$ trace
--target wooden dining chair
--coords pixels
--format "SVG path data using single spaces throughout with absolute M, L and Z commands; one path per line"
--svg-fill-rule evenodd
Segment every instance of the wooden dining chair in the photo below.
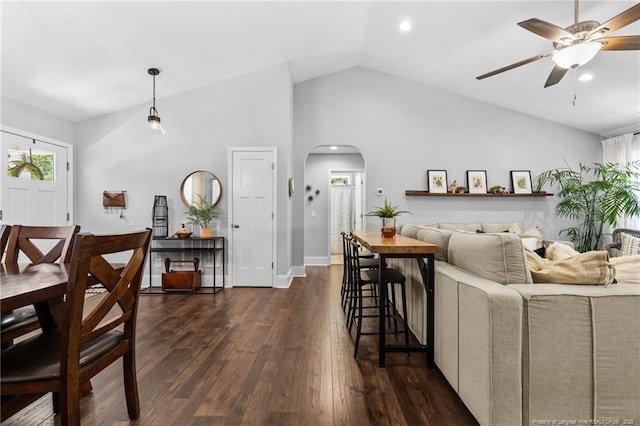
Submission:
M 123 358 L 124 386 L 129 419 L 136 419 L 140 412 L 136 377 L 135 344 L 138 299 L 145 261 L 152 230 L 146 230 L 127 234 L 98 236 L 86 233 L 79 234 L 74 242 L 62 322 L 58 328 L 44 331 L 39 335 L 17 343 L 1 353 L 0 392 L 4 395 L 18 395 L 53 392 L 62 425 L 80 425 L 79 409 L 81 393 L 80 385 L 120 358 Z M 107 291 L 104 296 L 90 312 L 83 316 L 86 286 L 97 282 L 102 284 Z M 128 259 L 124 265 L 110 264 L 104 256 L 116 253 Z
M 71 254 L 70 248 L 76 235 L 80 229 L 79 225 L 49 227 L 45 226 L 32 226 L 14 225 L 2 230 L 0 243 L 4 244 L 2 252 L 6 246 L 5 264 L 18 264 L 21 252 L 27 257 L 30 263 L 69 263 Z M 38 329 L 40 325 L 35 308 L 31 305 L 2 314 L 0 318 L 0 341 L 3 349 L 10 346 L 16 338 Z M 42 245 L 48 241 L 54 242 L 54 247 L 44 253 L 38 246 L 38 242 Z
M 13 225 L 10 232 L 6 249 L 6 254 L 5 263 L 17 263 L 23 260 L 19 258 L 21 252 L 27 257 L 30 263 L 69 263 L 71 254 L 70 248 L 73 243 L 74 238 L 81 228 L 77 225 L 65 226 L 35 226 Z M 37 243 L 43 243 L 45 240 L 50 241 L 56 241 L 55 246 L 45 253 L 42 252 Z
M 8 225 L 1 225 L 0 228 L 0 262 L 1 260 L 2 262 L 5 251 L 11 227 Z

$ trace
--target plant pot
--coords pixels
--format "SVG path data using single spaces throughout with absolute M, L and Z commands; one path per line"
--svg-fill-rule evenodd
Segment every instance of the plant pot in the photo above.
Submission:
M 396 230 L 396 219 L 394 218 L 382 218 L 382 226 L 381 231 L 383 238 L 392 238 L 395 236 Z
M 201 228 L 200 231 L 200 237 L 203 238 L 211 238 L 212 236 L 212 229 L 211 227 L 207 227 L 205 228 Z
M 382 237 L 385 238 L 394 238 L 396 233 L 396 228 L 394 227 L 385 227 L 381 228 Z

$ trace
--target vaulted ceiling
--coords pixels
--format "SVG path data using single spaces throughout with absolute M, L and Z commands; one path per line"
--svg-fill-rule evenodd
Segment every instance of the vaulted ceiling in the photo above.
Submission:
M 121 2 L 117 1 L 21 2 L 1 2 L 1 95 L 76 123 L 150 101 L 151 79 L 146 70 L 154 66 L 162 70 L 156 81 L 159 99 L 277 64 L 288 63 L 295 83 L 356 66 L 361 66 L 608 137 L 640 129 L 640 51 L 601 51 L 590 63 L 569 72 L 559 84 L 545 89 L 543 85 L 554 64 L 549 57 L 478 82 L 475 76 L 553 49 L 551 42 L 520 27 L 516 23 L 535 17 L 565 27 L 573 24 L 574 4 L 571 0 L 541 1 L 425 1 L 406 2 L 390 1 L 255 1 L 159 1 Z M 637 3 L 630 1 L 580 1 L 580 20 L 606 21 Z M 617 31 L 615 35 L 640 35 L 640 21 Z M 403 19 L 409 19 L 413 27 L 408 33 L 398 30 Z M 584 83 L 574 78 L 586 71 L 594 75 L 592 80 Z

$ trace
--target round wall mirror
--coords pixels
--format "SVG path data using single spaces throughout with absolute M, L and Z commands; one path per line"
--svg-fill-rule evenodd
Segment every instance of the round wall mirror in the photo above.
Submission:
M 200 198 L 201 197 L 209 203 L 215 205 L 220 201 L 222 190 L 220 182 L 216 176 L 210 172 L 206 171 L 195 171 L 188 175 L 183 181 L 181 185 L 180 192 L 181 198 L 184 204 L 188 207 L 199 202 Z

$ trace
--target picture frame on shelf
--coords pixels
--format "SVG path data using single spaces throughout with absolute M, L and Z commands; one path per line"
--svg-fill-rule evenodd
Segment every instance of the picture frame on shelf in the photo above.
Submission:
M 532 194 L 532 185 L 531 174 L 529 170 L 510 170 L 511 177 L 512 189 L 514 194 Z
M 467 170 L 467 186 L 469 194 L 487 194 L 487 174 L 486 170 Z
M 446 170 L 427 170 L 427 190 L 431 193 L 447 193 L 448 184 L 447 179 L 447 174 Z

